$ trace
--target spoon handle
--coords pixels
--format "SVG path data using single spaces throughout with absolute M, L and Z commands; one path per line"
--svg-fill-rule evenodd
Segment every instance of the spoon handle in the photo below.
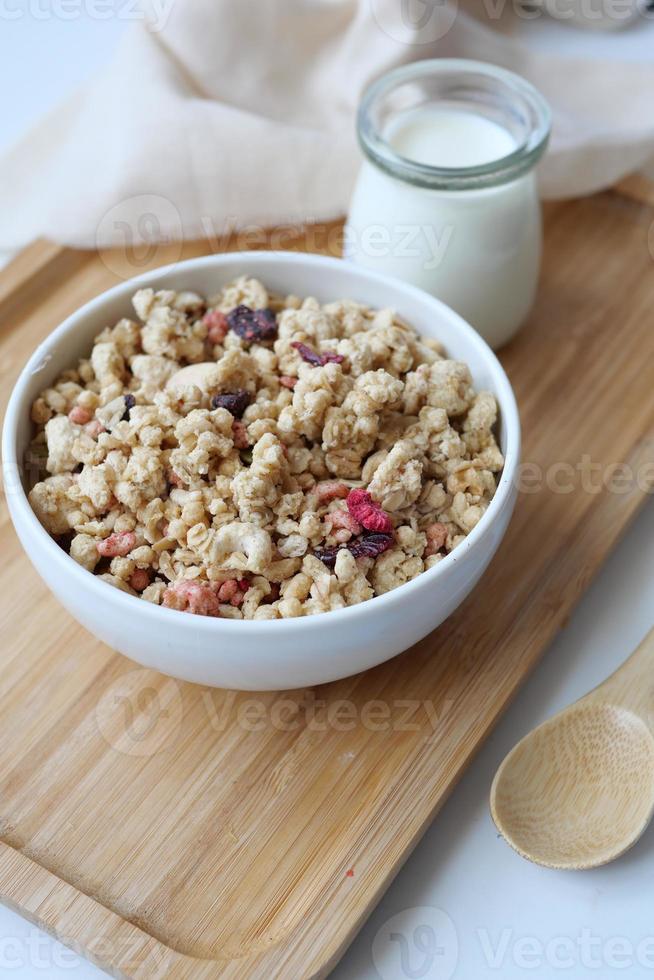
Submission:
M 605 681 L 586 696 L 583 701 L 590 702 L 610 703 L 623 706 L 640 716 L 654 734 L 654 629 L 652 629 L 631 656 Z

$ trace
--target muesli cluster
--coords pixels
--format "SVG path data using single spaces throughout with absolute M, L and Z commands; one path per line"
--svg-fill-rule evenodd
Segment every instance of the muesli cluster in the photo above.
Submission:
M 242 276 L 208 300 L 193 292 L 139 290 L 132 300 L 137 319 L 122 319 L 96 337 L 91 353 L 37 398 L 31 410 L 36 432 L 29 456 L 41 471 L 28 499 L 42 524 L 76 562 L 111 585 L 156 604 L 203 615 L 251 619 L 273 619 L 315 614 L 353 605 L 400 586 L 442 560 L 478 523 L 494 494 L 503 459 L 494 435 L 497 409 L 493 394 L 474 391 L 467 364 L 448 359 L 436 341 L 420 337 L 390 309 L 374 310 L 348 299 L 322 305 L 315 299 L 271 295 L 260 281 Z

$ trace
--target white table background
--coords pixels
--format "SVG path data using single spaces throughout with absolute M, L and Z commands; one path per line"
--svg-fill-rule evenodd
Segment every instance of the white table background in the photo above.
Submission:
M 594 686 L 620 664 L 654 623 L 654 505 L 648 503 L 577 609 L 573 617 L 524 687 L 335 971 L 333 980 L 467 980 L 571 977 L 575 980 L 620 975 L 630 978 L 654 978 L 654 919 L 651 914 L 654 885 L 654 828 L 623 859 L 603 869 L 578 874 L 554 872 L 532 866 L 515 855 L 497 835 L 488 812 L 488 792 L 494 772 L 508 750 L 529 729 Z M 95 20 L 81 1 L 68 21 L 54 15 L 46 2 L 0 0 L 0 151 L 38 119 L 39 115 L 85 80 L 106 57 L 129 22 L 116 17 Z M 0 975 L 21 980 L 88 980 L 106 975 L 0 905 Z M 554 25 L 542 32 L 543 44 L 576 45 L 580 36 Z M 634 58 L 651 51 L 652 32 L 647 37 L 632 35 Z M 603 36 L 594 42 L 603 55 L 617 42 Z M 20 11 L 20 16 L 8 19 L 5 11 Z

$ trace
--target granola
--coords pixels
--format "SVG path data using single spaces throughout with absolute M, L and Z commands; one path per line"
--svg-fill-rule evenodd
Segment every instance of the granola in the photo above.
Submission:
M 28 497 L 41 524 L 80 566 L 117 588 L 156 604 L 201 615 L 237 619 L 276 619 L 315 614 L 354 605 L 402 585 L 443 559 L 479 522 L 492 499 L 504 461 L 495 437 L 497 405 L 491 392 L 475 392 L 467 365 L 448 358 L 437 342 L 420 336 L 391 310 L 375 310 L 349 300 L 328 303 L 271 294 L 261 282 L 243 275 L 209 299 L 190 291 L 140 289 L 133 298 L 136 319 L 125 318 L 96 336 L 91 353 L 36 398 L 31 411 L 35 432 L 27 460 L 39 475 Z

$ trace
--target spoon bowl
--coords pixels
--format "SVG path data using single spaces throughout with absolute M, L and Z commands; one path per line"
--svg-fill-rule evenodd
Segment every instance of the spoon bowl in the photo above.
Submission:
M 491 813 L 498 830 L 519 854 L 536 863 L 557 869 L 585 869 L 602 865 L 621 855 L 639 839 L 654 814 L 654 739 L 651 710 L 654 705 L 654 644 L 651 635 L 617 673 L 586 697 L 532 731 L 507 756 L 497 772 L 491 790 Z

